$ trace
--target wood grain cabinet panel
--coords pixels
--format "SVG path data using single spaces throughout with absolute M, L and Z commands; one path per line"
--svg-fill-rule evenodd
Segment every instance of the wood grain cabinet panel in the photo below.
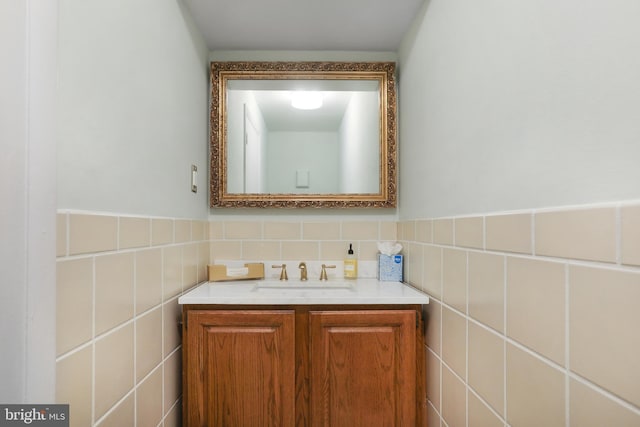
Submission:
M 310 354 L 311 378 L 311 418 L 313 426 L 361 427 L 378 426 L 416 426 L 416 312 L 411 310 L 374 311 L 310 312 L 311 346 Z
M 295 421 L 295 384 L 294 311 L 203 311 L 197 310 L 189 312 L 187 320 L 187 346 L 199 350 L 188 353 L 186 364 L 190 368 L 185 373 L 185 392 L 188 397 L 185 418 L 187 426 L 293 426 Z

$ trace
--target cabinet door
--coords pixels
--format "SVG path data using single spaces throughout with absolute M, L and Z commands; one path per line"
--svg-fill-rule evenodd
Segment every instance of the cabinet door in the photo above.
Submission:
M 185 388 L 187 406 L 184 418 L 188 426 L 293 426 L 295 418 L 294 316 L 294 312 L 286 310 L 270 311 L 222 311 L 194 310 L 188 312 L 186 345 L 188 349 L 185 367 Z
M 323 311 L 310 313 L 311 405 L 311 420 L 313 426 L 349 427 L 362 426 L 414 426 L 416 421 L 416 312 L 412 310 L 382 310 L 378 311 L 345 311 L 335 312 Z

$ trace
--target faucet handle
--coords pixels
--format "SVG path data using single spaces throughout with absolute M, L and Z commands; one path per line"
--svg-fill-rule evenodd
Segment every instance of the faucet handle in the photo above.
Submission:
M 328 265 L 322 264 L 321 274 L 320 275 L 320 279 L 318 280 L 324 281 L 328 280 L 326 269 L 329 268 L 336 268 L 336 265 Z
M 281 271 L 279 280 L 283 281 L 288 280 L 288 277 L 286 269 L 286 264 L 281 264 L 283 265 L 272 265 L 272 268 L 281 268 Z

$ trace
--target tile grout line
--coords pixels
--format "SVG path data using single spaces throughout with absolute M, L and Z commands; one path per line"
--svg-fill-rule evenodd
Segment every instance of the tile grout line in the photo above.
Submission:
M 508 272 L 507 267 L 507 257 L 503 255 L 502 263 L 503 261 L 503 302 L 502 306 L 503 316 L 503 331 L 501 337 L 503 341 L 503 410 L 505 423 L 507 423 L 508 411 L 507 394 L 507 339 L 506 341 L 507 333 L 507 295 L 508 291 L 507 280 L 507 276 Z
M 506 423 L 506 419 L 495 410 L 489 402 L 482 397 L 480 393 L 476 391 L 473 387 L 469 385 L 468 389 L 471 394 L 472 394 L 487 407 L 487 409 L 495 415 L 503 424 Z
M 570 379 L 569 375 L 570 371 L 570 284 L 569 286 L 570 280 L 569 266 L 567 263 L 565 266 L 565 335 L 565 343 L 564 347 L 565 353 L 565 398 L 565 419 L 566 427 L 571 427 L 570 408 Z
M 96 421 L 96 259 L 94 255 L 92 258 L 92 337 L 91 341 L 92 353 L 91 382 L 91 422 L 93 426 Z
M 106 420 L 109 416 L 117 410 L 118 406 L 131 396 L 135 391 L 135 387 L 133 387 L 120 398 L 107 410 L 105 412 L 99 419 L 95 420 L 92 425 L 94 426 L 101 423 Z M 134 412 L 135 414 L 135 407 Z
M 138 341 L 137 337 L 138 331 L 138 321 L 139 317 L 137 311 L 137 260 L 137 251 L 133 256 L 133 278 L 132 276 L 133 288 L 132 290 L 133 294 L 133 306 L 132 308 L 134 321 L 132 326 L 133 328 L 133 373 L 134 409 L 134 427 L 137 426 L 138 399 L 137 386 L 138 388 L 137 375 L 137 351 L 138 351 L 137 347 Z
M 165 404 L 165 379 L 164 374 L 165 360 L 164 356 L 165 348 L 165 338 L 164 327 L 165 305 L 166 301 L 165 294 L 165 275 L 164 271 L 165 259 L 164 249 L 161 253 L 161 301 L 160 305 L 161 315 L 161 327 L 160 325 L 161 333 L 161 360 L 160 365 L 162 366 L 161 379 L 162 383 L 161 390 L 162 401 L 161 403 L 162 419 L 164 419 L 165 411 L 164 402 Z
M 443 251 L 444 250 L 440 249 L 440 290 L 440 299 L 439 303 L 440 307 L 439 332 L 439 336 L 440 364 L 439 368 L 440 370 L 440 382 L 439 387 L 440 403 L 439 401 L 440 406 L 441 424 L 444 422 L 443 409 L 443 371 L 444 361 L 442 356 L 443 344 L 443 306 L 444 296 L 443 298 L 444 278 L 443 270 L 444 264 L 444 256 Z
M 592 391 L 609 400 L 627 409 L 636 415 L 640 416 L 640 408 L 625 400 L 611 392 L 603 388 L 597 384 L 573 372 L 569 372 L 569 377 L 573 380 L 579 383 L 588 388 Z
M 465 366 L 465 419 L 466 427 L 469 427 L 469 391 L 470 387 L 469 382 L 469 251 L 465 251 L 465 260 L 466 264 L 465 269 L 466 270 L 465 275 L 466 300 L 465 327 Z

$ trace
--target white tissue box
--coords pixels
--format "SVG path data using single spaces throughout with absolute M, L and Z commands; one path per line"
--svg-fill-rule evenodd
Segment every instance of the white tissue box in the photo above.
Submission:
M 403 255 L 388 255 L 378 254 L 378 280 L 383 281 L 403 281 Z

